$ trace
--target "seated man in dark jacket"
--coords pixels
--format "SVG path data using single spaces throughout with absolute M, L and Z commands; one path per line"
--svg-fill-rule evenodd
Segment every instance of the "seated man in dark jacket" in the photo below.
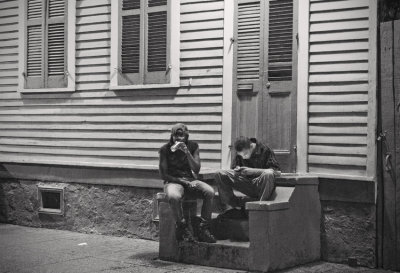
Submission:
M 221 200 L 227 207 L 227 211 L 233 208 L 241 207 L 237 198 L 232 191 L 234 189 L 252 198 L 263 201 L 270 198 L 275 189 L 275 177 L 279 172 L 280 167 L 273 152 L 269 147 L 253 138 L 243 137 L 239 137 L 235 142 L 234 147 L 236 152 L 236 156 L 232 162 L 231 170 L 221 170 L 216 174 L 215 178 Z
M 203 202 L 201 214 L 202 220 L 199 227 L 193 227 L 199 230 L 198 240 L 211 243 L 217 242 L 208 229 L 211 220 L 212 210 L 212 204 L 214 196 L 214 189 L 206 183 L 196 179 L 201 167 L 200 163 L 199 146 L 196 142 L 189 140 L 189 133 L 188 129 L 184 124 L 178 123 L 172 129 L 170 141 L 161 147 L 160 152 L 160 161 L 159 166 L 160 174 L 164 182 L 164 189 L 176 222 L 177 230 L 177 240 L 196 241 L 183 216 L 182 199 L 187 195 L 203 199 Z

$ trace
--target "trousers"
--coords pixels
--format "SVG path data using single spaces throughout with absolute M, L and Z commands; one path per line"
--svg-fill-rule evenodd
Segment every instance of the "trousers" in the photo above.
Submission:
M 182 202 L 184 198 L 198 198 L 203 200 L 203 203 L 201 211 L 201 217 L 207 221 L 211 220 L 213 201 L 215 193 L 212 187 L 206 183 L 198 180 L 191 181 L 192 187 L 184 187 L 178 183 L 168 182 L 164 185 L 164 192 L 165 192 L 172 211 L 175 219 L 178 222 L 182 221 L 183 217 L 183 211 Z
M 215 178 L 218 188 L 220 198 L 223 203 L 228 205 L 232 207 L 236 207 L 240 206 L 237 198 L 234 194 L 233 190 L 236 190 L 250 197 L 263 201 L 268 200 L 271 196 L 274 191 L 275 187 L 275 175 L 273 169 L 264 169 L 258 176 L 254 178 L 246 177 L 241 175 L 233 170 L 221 170 L 216 173 Z

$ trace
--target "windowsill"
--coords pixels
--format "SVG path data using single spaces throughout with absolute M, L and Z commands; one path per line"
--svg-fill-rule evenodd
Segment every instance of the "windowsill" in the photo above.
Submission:
M 75 92 L 75 87 L 71 88 L 49 88 L 31 89 L 19 89 L 17 90 L 21 93 L 54 93 L 71 92 Z
M 125 85 L 111 86 L 110 85 L 109 90 L 131 90 L 150 89 L 157 89 L 164 88 L 162 89 L 171 88 L 179 88 L 180 86 L 180 84 L 179 83 L 175 84 L 173 83 L 169 83 L 171 84 L 155 84 L 137 85 Z

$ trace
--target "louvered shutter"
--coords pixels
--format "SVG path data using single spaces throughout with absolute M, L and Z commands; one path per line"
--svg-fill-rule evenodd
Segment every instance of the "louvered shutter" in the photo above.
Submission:
M 46 62 L 47 64 L 46 87 L 51 88 L 59 88 L 67 86 L 67 74 L 66 63 L 67 59 L 66 42 L 67 33 L 66 28 L 66 17 L 67 0 L 48 0 L 47 11 L 47 18 L 46 22 L 47 26 L 47 51 Z
M 236 0 L 235 11 L 235 35 L 234 58 L 235 89 L 239 93 L 249 93 L 261 91 L 264 52 L 263 47 L 263 30 L 262 19 L 263 3 L 258 0 Z
M 268 28 L 268 79 L 270 82 L 275 81 L 283 81 L 290 82 L 292 79 L 294 65 L 293 64 L 293 35 L 294 37 L 293 28 L 294 21 L 293 10 L 293 0 L 269 0 L 269 13 L 268 17 L 269 21 Z
M 121 23 L 120 32 L 121 30 L 120 47 L 120 70 L 118 83 L 122 85 L 139 84 L 141 83 L 141 75 L 143 72 L 141 68 L 143 52 L 141 44 L 142 42 L 141 11 L 141 0 L 122 0 Z
M 144 84 L 154 84 L 167 83 L 169 82 L 168 55 L 168 23 L 167 0 L 148 0 L 147 12 L 147 22 L 145 25 L 145 33 L 146 37 L 145 50 L 146 55 L 145 62 L 145 67 Z
M 24 76 L 25 78 L 25 87 L 30 89 L 35 88 L 44 88 L 44 20 L 45 0 L 29 0 L 25 3 L 27 4 L 26 23 L 26 55 Z

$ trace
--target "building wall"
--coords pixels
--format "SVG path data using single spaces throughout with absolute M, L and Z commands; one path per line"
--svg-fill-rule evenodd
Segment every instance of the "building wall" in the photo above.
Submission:
M 308 109 L 308 172 L 335 175 L 341 175 L 365 177 L 375 178 L 376 163 L 375 131 L 376 125 L 376 46 L 377 10 L 375 1 L 356 0 L 340 1 L 318 1 L 310 0 L 309 46 Z
M 64 204 L 65 210 L 63 216 L 57 215 L 42 214 L 38 212 L 39 208 L 38 191 L 37 187 L 41 182 L 29 180 L 5 179 L 0 183 L 0 222 L 27 226 L 70 230 L 79 232 L 133 237 L 151 239 L 158 239 L 157 227 L 152 218 L 154 195 L 159 190 L 153 189 L 122 186 L 100 185 L 95 185 L 75 183 L 45 183 L 46 186 L 65 186 L 64 195 Z
M 326 261 L 341 263 L 348 263 L 349 259 L 356 259 L 359 266 L 376 267 L 376 204 L 330 201 L 321 201 L 322 210 L 321 229 L 321 258 Z
M 181 87 L 177 89 L 158 89 L 113 91 L 109 91 L 110 69 L 110 20 L 111 0 L 78 0 L 76 6 L 76 91 L 72 93 L 64 93 L 22 94 L 17 91 L 18 42 L 18 0 L 0 2 L 0 162 L 22 162 L 98 166 L 126 167 L 143 166 L 150 168 L 158 166 L 158 148 L 169 139 L 169 129 L 173 123 L 182 122 L 187 124 L 191 132 L 191 138 L 199 142 L 203 168 L 220 168 L 221 158 L 223 30 L 224 1 L 220 0 L 204 2 L 193 0 L 181 0 L 180 83 Z

